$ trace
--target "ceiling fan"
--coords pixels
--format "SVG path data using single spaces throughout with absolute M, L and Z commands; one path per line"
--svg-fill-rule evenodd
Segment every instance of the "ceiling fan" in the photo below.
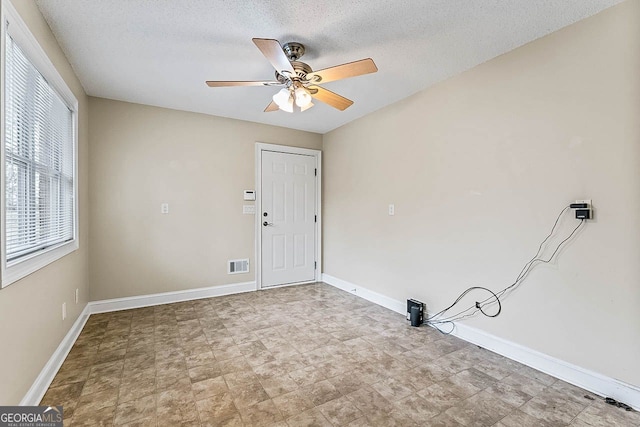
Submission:
M 272 39 L 252 38 L 253 42 L 276 70 L 274 81 L 205 81 L 209 87 L 250 86 L 284 86 L 281 90 L 273 96 L 271 103 L 266 107 L 265 112 L 280 110 L 294 112 L 294 105 L 305 111 L 313 106 L 312 98 L 325 103 L 337 109 L 342 111 L 352 105 L 352 101 L 318 85 L 325 83 L 375 72 L 377 68 L 373 60 L 369 58 L 315 71 L 307 64 L 299 61 L 305 51 L 305 46 L 297 42 L 289 42 L 281 46 L 277 40 Z

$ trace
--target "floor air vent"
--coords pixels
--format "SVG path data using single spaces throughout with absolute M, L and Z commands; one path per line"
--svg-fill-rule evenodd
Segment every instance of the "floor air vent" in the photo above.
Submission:
M 241 259 L 237 260 L 228 260 L 228 274 L 232 274 L 245 273 L 249 272 L 249 259 Z

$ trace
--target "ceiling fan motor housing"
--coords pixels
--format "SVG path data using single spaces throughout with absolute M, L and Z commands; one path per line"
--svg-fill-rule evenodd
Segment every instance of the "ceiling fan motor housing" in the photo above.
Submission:
M 298 61 L 292 61 L 291 64 L 296 74 L 290 77 L 295 78 L 301 80 L 306 80 L 306 75 L 312 72 L 312 68 L 308 64 Z M 277 80 L 282 83 L 286 82 L 288 79 L 280 73 L 276 71 L 275 75 Z

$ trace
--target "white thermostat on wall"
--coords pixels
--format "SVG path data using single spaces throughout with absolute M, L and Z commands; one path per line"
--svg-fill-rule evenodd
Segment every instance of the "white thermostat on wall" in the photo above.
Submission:
M 254 201 L 256 200 L 255 195 L 255 190 L 244 190 L 244 200 L 247 201 Z

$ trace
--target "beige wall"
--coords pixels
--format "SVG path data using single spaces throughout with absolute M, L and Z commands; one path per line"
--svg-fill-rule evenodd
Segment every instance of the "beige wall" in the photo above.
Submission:
M 550 265 L 537 266 L 520 288 L 506 300 L 502 315 L 495 319 L 479 317 L 466 324 L 569 362 L 639 386 L 640 328 L 639 316 L 640 298 L 640 45 L 640 1 L 632 0 L 497 58 L 412 97 L 324 135 L 324 272 L 399 300 L 414 297 L 426 302 L 431 313 L 445 307 L 463 290 L 475 284 L 498 290 L 511 283 L 546 235 L 561 208 L 576 199 L 592 198 L 597 214 Z M 564 237 L 577 222 L 567 213 L 561 223 L 559 235 Z M 396 216 L 387 216 L 388 203 L 395 203 Z
M 262 142 L 318 149 L 323 141 L 321 135 L 242 121 L 90 97 L 91 141 L 90 171 L 91 185 L 91 299 L 96 300 L 254 281 L 254 215 L 242 215 L 243 202 L 243 189 L 254 189 L 255 142 Z M 250 273 L 227 275 L 227 259 L 250 258 Z M 169 215 L 160 214 L 161 203 L 169 203 Z
M 0 342 L 2 346 L 0 353 L 0 405 L 13 405 L 19 403 L 86 304 L 88 297 L 88 173 L 87 165 L 88 153 L 88 101 L 83 89 L 46 23 L 33 2 L 20 0 L 12 2 L 56 68 L 74 93 L 79 103 L 79 202 L 80 246 L 79 250 L 7 287 L 0 291 Z M 67 302 L 68 314 L 66 320 L 62 321 L 61 308 L 63 302 Z M 80 289 L 80 302 L 76 305 L 73 300 L 76 287 Z

